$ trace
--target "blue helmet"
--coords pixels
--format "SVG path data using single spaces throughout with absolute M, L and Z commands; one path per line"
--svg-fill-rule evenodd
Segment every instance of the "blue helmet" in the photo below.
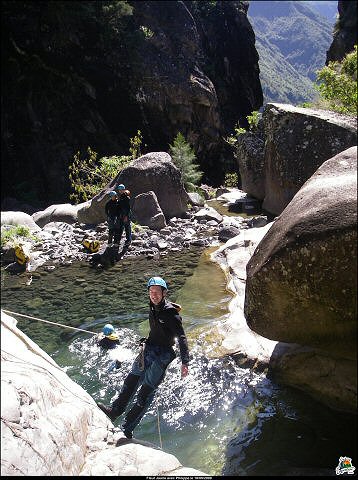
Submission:
M 125 190 L 125 185 L 124 184 L 120 184 L 115 188 L 118 190 Z
M 103 328 L 102 330 L 105 336 L 108 336 L 112 334 L 113 332 L 114 334 L 114 327 L 110 324 L 106 324 Z
M 157 285 L 163 287 L 166 291 L 167 289 L 167 285 L 165 281 L 160 277 L 151 277 L 148 282 L 147 287 L 148 288 L 151 286 Z
M 117 195 L 118 194 L 114 191 L 110 191 L 109 194 L 110 197 L 113 197 Z

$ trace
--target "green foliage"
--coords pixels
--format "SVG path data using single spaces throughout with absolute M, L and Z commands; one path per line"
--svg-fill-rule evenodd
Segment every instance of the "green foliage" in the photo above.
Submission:
M 137 133 L 134 137 L 130 138 L 130 146 L 129 151 L 133 159 L 137 158 L 142 155 L 141 154 L 142 139 L 142 135 L 140 130 L 138 130 Z
M 350 114 L 357 114 L 357 45 L 355 45 L 354 50 L 346 55 L 344 59 L 340 62 L 335 61 L 330 63 L 317 72 L 317 88 L 324 99 L 327 100 L 330 109 L 341 113 Z
M 130 156 L 118 156 L 102 157 L 99 161 L 99 165 L 97 168 L 97 172 L 107 180 L 106 183 L 110 181 L 122 170 L 127 166 L 132 159 Z
M 139 233 L 143 231 L 144 230 L 143 226 L 138 223 L 137 221 L 133 220 L 131 220 L 131 229 L 133 233 Z
M 126 2 L 128 1 L 118 0 L 116 1 L 107 1 L 99 2 L 102 11 L 98 12 L 99 21 L 103 29 L 102 32 L 102 37 L 105 42 L 110 41 L 116 42 L 124 35 L 125 27 L 124 18 L 133 15 L 133 7 Z M 87 3 L 86 1 L 81 3 Z
M 221 5 L 215 0 L 192 0 L 190 3 L 190 7 L 194 15 L 199 15 L 205 18 L 216 14 L 220 11 Z
M 194 191 L 196 186 L 200 181 L 202 177 L 203 173 L 199 170 L 199 166 L 194 163 L 196 159 L 195 153 L 180 131 L 174 139 L 173 145 L 169 145 L 170 149 L 170 154 L 174 163 L 180 171 L 182 175 L 183 181 L 185 188 L 189 191 Z
M 152 38 L 154 34 L 154 33 L 150 28 L 143 25 L 142 26 L 141 24 L 140 29 L 144 34 L 146 38 Z
M 238 185 L 238 174 L 235 172 L 231 172 L 233 173 L 226 173 L 225 176 L 224 182 L 224 186 L 229 188 L 230 187 L 237 187 Z
M 307 108 L 313 108 L 313 103 L 311 102 L 305 102 L 301 103 L 297 105 L 298 107 Z
M 115 24 L 124 16 L 129 16 L 133 15 L 133 6 L 129 5 L 127 1 L 123 0 L 119 0 L 113 1 L 105 1 L 101 2 L 102 4 L 102 8 L 103 12 L 106 16 L 106 20 Z
M 257 111 L 253 111 L 251 114 L 246 117 L 248 121 L 249 126 L 249 130 L 252 131 L 256 130 L 259 120 L 259 112 Z
M 69 179 L 74 192 L 70 194 L 70 199 L 76 203 L 83 201 L 87 201 L 98 193 L 124 168 L 128 165 L 132 158 L 131 156 L 119 156 L 103 157 L 97 162 L 97 153 L 89 147 L 87 149 L 88 157 L 84 159 L 80 159 L 80 152 L 77 152 L 72 163 L 69 166 Z
M 18 226 L 13 226 L 8 229 L 2 229 L 1 234 L 1 247 L 5 247 L 5 244 L 10 243 L 14 246 L 18 243 L 21 238 L 27 238 L 32 239 L 37 241 L 38 237 L 30 233 L 30 229 L 26 226 L 20 225 L 16 225 Z
M 229 145 L 233 147 L 236 143 L 239 136 L 248 132 L 247 131 L 245 128 L 241 127 L 239 121 L 235 125 L 234 129 L 234 133 L 231 135 L 226 137 L 225 140 Z M 247 130 L 254 133 L 257 128 L 259 120 L 259 112 L 257 111 L 252 111 L 251 114 L 246 117 L 247 120 L 249 125 L 249 130 Z
M 130 146 L 129 150 L 131 155 L 114 156 L 106 157 L 102 157 L 97 161 L 98 154 L 89 147 L 87 149 L 87 158 L 81 159 L 80 152 L 76 153 L 72 162 L 69 166 L 69 179 L 73 191 L 70 195 L 70 200 L 76 203 L 89 200 L 97 194 L 122 170 L 129 164 L 131 160 L 141 155 L 142 135 L 139 129 L 136 135 L 130 139 Z

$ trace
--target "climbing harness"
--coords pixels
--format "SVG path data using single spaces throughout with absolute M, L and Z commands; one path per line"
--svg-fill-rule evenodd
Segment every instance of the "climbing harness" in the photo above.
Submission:
M 78 331 L 80 331 L 94 335 L 97 335 L 97 333 L 82 329 L 81 328 L 73 327 L 61 324 L 62 323 L 53 322 L 35 317 L 14 312 L 8 310 L 2 309 L 5 313 L 11 314 L 31 319 L 36 320 L 47 323 L 60 326 L 66 328 Z
M 144 354 L 145 344 L 146 338 L 144 337 L 140 339 L 140 343 L 139 360 L 140 370 L 143 371 L 144 369 Z

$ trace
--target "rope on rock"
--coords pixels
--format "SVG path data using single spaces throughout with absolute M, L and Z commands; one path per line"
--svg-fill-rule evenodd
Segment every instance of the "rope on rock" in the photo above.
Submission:
M 160 417 L 159 412 L 158 401 L 156 405 L 157 413 L 157 420 L 158 430 L 160 445 L 161 449 L 163 449 L 162 442 L 161 432 L 160 425 Z
M 2 309 L 5 313 L 11 314 L 31 319 L 51 324 L 55 325 L 74 330 L 79 331 L 80 331 L 94 335 L 97 335 L 97 333 L 86 330 L 79 328 L 69 326 L 58 323 L 45 320 L 35 317 L 14 312 L 8 310 Z

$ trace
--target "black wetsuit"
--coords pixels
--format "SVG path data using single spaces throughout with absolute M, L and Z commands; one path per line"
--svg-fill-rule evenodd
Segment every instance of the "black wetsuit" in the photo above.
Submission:
M 130 194 L 128 190 L 124 190 L 123 193 L 119 193 L 119 198 L 117 202 L 117 210 L 116 217 L 117 217 L 115 229 L 114 238 L 115 243 L 120 243 L 120 242 L 124 229 L 126 234 L 126 242 L 128 245 L 131 241 L 131 231 L 130 216 L 131 212 L 130 203 Z
M 118 209 L 118 202 L 119 201 L 110 199 L 106 204 L 105 207 L 105 212 L 107 216 L 108 230 L 109 228 L 108 234 L 109 232 L 108 244 L 112 243 L 113 237 L 115 234 L 115 230 L 117 221 Z
M 111 339 L 107 337 L 103 337 L 98 341 L 98 345 L 103 348 L 106 349 L 112 349 L 116 348 L 117 345 L 119 345 L 119 339 Z
M 129 402 L 142 382 L 142 385 L 138 392 L 137 400 L 127 414 L 123 426 L 124 432 L 132 432 L 148 409 L 154 397 L 157 388 L 164 378 L 165 372 L 169 364 L 173 361 L 176 356 L 173 346 L 176 338 L 178 339 L 182 364 L 189 364 L 189 353 L 187 341 L 182 324 L 182 319 L 178 312 L 179 306 L 164 299 L 159 306 L 150 303 L 149 321 L 150 327 L 150 332 L 145 344 L 143 353 L 139 355 L 134 362 L 131 370 L 124 381 L 122 389 L 117 399 L 113 402 L 111 411 L 114 416 L 121 415 L 125 410 Z
M 189 354 L 187 341 L 182 324 L 182 320 L 179 314 L 177 305 L 165 300 L 161 304 L 157 306 L 150 303 L 150 311 L 149 315 L 150 331 L 146 344 L 149 345 L 157 345 L 171 347 L 175 344 L 175 338 L 177 338 L 179 344 L 181 359 L 183 364 L 189 364 Z

